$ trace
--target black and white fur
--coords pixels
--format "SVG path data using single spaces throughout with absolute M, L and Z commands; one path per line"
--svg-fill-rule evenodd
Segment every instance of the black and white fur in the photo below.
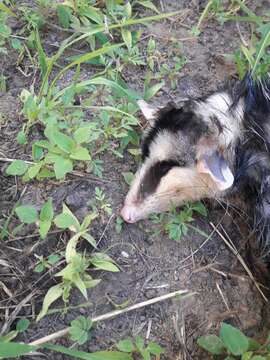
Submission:
M 270 78 L 268 77 L 263 81 L 254 82 L 249 74 L 243 80 L 229 90 L 218 91 L 204 98 L 191 99 L 185 102 L 179 107 L 173 104 L 168 104 L 165 108 L 156 109 L 141 100 L 139 105 L 145 117 L 149 121 L 149 125 L 143 137 L 142 146 L 142 154 L 143 162 L 136 174 L 135 179 L 128 193 L 121 213 L 126 222 L 135 222 L 146 217 L 153 212 L 160 212 L 168 210 L 172 205 L 180 205 L 186 201 L 204 198 L 213 198 L 222 197 L 231 192 L 240 190 L 253 199 L 255 205 L 254 218 L 256 227 L 260 232 L 260 238 L 266 245 L 270 245 L 270 89 Z

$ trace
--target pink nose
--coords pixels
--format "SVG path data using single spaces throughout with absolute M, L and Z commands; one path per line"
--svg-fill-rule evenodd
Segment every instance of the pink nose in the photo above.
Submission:
M 134 223 L 139 220 L 137 209 L 136 207 L 132 206 L 124 205 L 121 211 L 121 215 L 124 220 L 125 221 L 129 223 Z

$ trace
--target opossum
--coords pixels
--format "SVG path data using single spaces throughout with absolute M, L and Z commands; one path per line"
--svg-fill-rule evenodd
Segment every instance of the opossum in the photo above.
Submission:
M 205 198 L 221 198 L 231 193 L 238 191 L 251 198 L 254 203 L 254 223 L 260 234 L 260 238 L 265 245 L 270 245 L 270 144 L 270 78 L 268 74 L 264 80 L 254 81 L 249 73 L 243 80 L 230 87 L 220 90 L 201 98 L 189 99 L 178 106 L 173 103 L 168 103 L 165 107 L 155 108 L 141 100 L 137 102 L 144 116 L 148 122 L 148 126 L 142 138 L 142 163 L 135 175 L 134 180 L 126 197 L 121 213 L 124 220 L 129 223 L 134 223 L 147 217 L 151 214 L 167 211 L 173 206 L 178 206 L 188 201 L 199 200 Z

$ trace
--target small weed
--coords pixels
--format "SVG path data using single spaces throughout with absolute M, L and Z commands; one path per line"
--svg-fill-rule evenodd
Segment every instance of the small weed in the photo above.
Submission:
M 36 255 L 36 258 L 39 260 L 37 264 L 34 269 L 35 272 L 40 273 L 48 269 L 53 268 L 51 267 L 58 263 L 61 258 L 62 257 L 56 254 L 52 254 L 47 257 L 49 258 L 43 258 L 45 257 Z
M 148 345 L 145 345 L 143 338 L 139 336 L 137 336 L 134 341 L 130 339 L 123 340 L 117 343 L 116 345 L 117 349 L 123 352 L 140 355 L 143 360 L 150 360 L 153 356 L 157 358 L 159 358 L 162 353 L 163 355 L 164 351 L 164 350 L 161 346 L 154 342 L 149 342 Z
M 69 331 L 70 336 L 71 340 L 76 341 L 80 346 L 89 340 L 89 332 L 92 327 L 92 321 L 90 318 L 82 317 L 84 316 L 79 316 L 79 317 L 72 321 L 71 324 Z
M 162 225 L 160 226 L 162 227 L 156 230 L 155 235 L 159 234 L 163 228 L 167 234 L 168 234 L 169 238 L 176 241 L 180 241 L 182 237 L 186 235 L 189 229 L 196 231 L 206 236 L 202 231 L 191 225 L 194 220 L 193 215 L 197 213 L 205 217 L 207 216 L 207 211 L 205 207 L 201 202 L 197 202 L 197 203 L 185 205 L 180 212 L 175 208 L 171 208 L 173 209 L 168 213 L 158 214 L 152 216 L 153 223 Z
M 91 254 L 91 256 L 77 252 L 76 247 L 81 237 L 92 245 L 96 249 L 96 240 L 88 233 L 91 222 L 98 216 L 94 213 L 91 213 L 85 217 L 81 225 L 78 220 L 65 204 L 63 207 L 63 211 L 54 218 L 54 222 L 57 227 L 61 229 L 68 229 L 72 234 L 67 243 L 65 253 L 66 267 L 56 274 L 55 277 L 61 277 L 61 282 L 60 283 L 51 287 L 45 296 L 42 309 L 37 318 L 37 322 L 46 315 L 51 304 L 59 298 L 61 297 L 66 305 L 68 301 L 72 287 L 77 287 L 82 294 L 87 300 L 87 289 L 94 287 L 100 282 L 100 279 L 94 279 L 87 273 L 88 267 L 114 272 L 120 271 L 109 256 L 103 253 L 98 252 Z
M 214 355 L 226 357 L 227 360 L 231 359 L 260 360 L 265 360 L 269 359 L 270 353 L 270 337 L 268 336 L 267 340 L 262 344 L 253 339 L 246 336 L 238 329 L 228 324 L 223 323 L 220 329 L 219 337 L 215 335 L 208 335 L 200 337 L 197 341 L 199 346 Z

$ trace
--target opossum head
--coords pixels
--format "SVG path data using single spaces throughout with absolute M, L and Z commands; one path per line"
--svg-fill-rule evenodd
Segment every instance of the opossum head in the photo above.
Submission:
M 214 197 L 232 186 L 234 178 L 226 158 L 225 146 L 226 142 L 223 138 L 227 136 L 223 124 L 228 121 L 223 110 L 229 111 L 229 105 L 225 97 L 218 106 L 223 106 L 220 113 L 206 102 L 188 101 L 181 107 L 177 107 L 172 103 L 161 109 L 154 109 L 141 99 L 138 103 L 143 114 L 149 123 L 142 140 L 142 163 L 136 174 L 133 182 L 125 200 L 121 213 L 124 220 L 131 223 L 136 222 L 147 217 L 152 213 L 162 212 L 168 210 L 173 206 L 178 206 L 188 201 Z

